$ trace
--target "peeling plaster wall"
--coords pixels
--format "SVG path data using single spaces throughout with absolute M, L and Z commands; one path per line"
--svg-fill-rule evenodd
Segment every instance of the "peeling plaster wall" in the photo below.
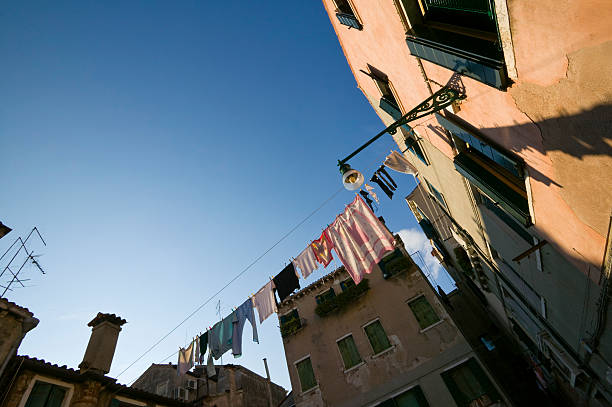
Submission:
M 377 266 L 368 276 L 371 288 L 361 297 L 341 311 L 320 318 L 315 312 L 316 303 L 315 296 L 332 287 L 337 295 L 341 292 L 340 282 L 351 277 L 344 271 L 335 274 L 332 279 L 305 288 L 302 296 L 298 293 L 279 307 L 279 316 L 297 307 L 300 318 L 304 318 L 306 322 L 302 329 L 283 339 L 284 347 L 293 390 L 297 406 L 325 405 L 332 406 L 353 406 L 382 401 L 410 385 L 419 384 L 432 406 L 455 405 L 446 387 L 437 385 L 436 378 L 444 367 L 460 361 L 474 354 L 416 266 L 412 265 L 410 269 L 387 280 L 382 279 L 382 272 Z M 423 293 L 443 321 L 422 332 L 406 302 Z M 379 355 L 375 355 L 362 327 L 377 318 L 379 318 L 393 348 Z M 350 332 L 364 364 L 345 372 L 336 341 Z M 309 354 L 319 388 L 301 395 L 299 379 L 294 363 Z

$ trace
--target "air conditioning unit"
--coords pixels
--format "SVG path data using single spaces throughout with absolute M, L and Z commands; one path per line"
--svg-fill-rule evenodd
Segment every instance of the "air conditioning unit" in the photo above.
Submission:
M 193 379 L 188 379 L 187 382 L 186 388 L 190 390 L 197 390 L 197 381 Z
M 174 398 L 177 399 L 187 401 L 188 399 L 188 390 L 184 389 L 186 388 L 179 387 L 179 388 L 174 389 Z

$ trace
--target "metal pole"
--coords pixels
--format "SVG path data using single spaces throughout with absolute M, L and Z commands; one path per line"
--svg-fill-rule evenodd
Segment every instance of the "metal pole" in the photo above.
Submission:
M 266 374 L 267 384 L 267 388 L 269 404 L 269 407 L 274 407 L 273 403 L 271 387 L 271 381 L 268 367 L 267 360 L 266 358 L 263 358 Z

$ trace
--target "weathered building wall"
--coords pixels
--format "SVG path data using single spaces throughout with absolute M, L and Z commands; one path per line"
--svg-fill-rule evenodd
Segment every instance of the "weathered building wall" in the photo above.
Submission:
M 478 128 L 493 141 L 524 159 L 530 176 L 531 200 L 535 221 L 534 232 L 548 240 L 583 272 L 597 282 L 602 259 L 608 215 L 612 202 L 612 179 L 606 176 L 612 169 L 610 129 L 611 123 L 609 107 L 612 100 L 612 54 L 610 50 L 612 35 L 608 27 L 612 12 L 609 1 L 588 1 L 560 2 L 549 0 L 535 3 L 510 1 L 508 5 L 511 37 L 518 76 L 506 93 L 466 77 L 460 79 L 468 98 L 461 105 L 460 117 Z M 362 72 L 369 64 L 387 74 L 404 113 L 430 95 L 415 58 L 411 56 L 404 39 L 405 30 L 393 1 L 372 3 L 367 0 L 352 0 L 355 10 L 363 24 L 363 30 L 348 29 L 335 18 L 335 6 L 332 0 L 323 0 L 358 85 L 366 95 L 380 95 L 373 80 Z M 434 90 L 439 89 L 434 83 L 446 84 L 454 73 L 447 69 L 423 60 L 424 70 Z M 427 126 L 436 122 L 430 117 L 416 123 L 416 131 L 427 139 L 440 138 L 440 134 Z M 441 152 L 448 154 L 448 149 L 440 148 Z M 431 145 L 442 146 L 438 140 Z
M 381 402 L 411 385 L 419 384 L 431 406 L 451 406 L 455 404 L 440 375 L 446 367 L 475 355 L 443 308 L 416 266 L 412 264 L 411 268 L 386 280 L 382 277 L 382 271 L 377 266 L 367 277 L 371 287 L 365 294 L 342 310 L 323 317 L 318 316 L 315 312 L 316 305 L 315 296 L 333 287 L 336 293 L 341 293 L 340 282 L 350 278 L 344 270 L 334 272 L 289 298 L 279 307 L 279 316 L 296 308 L 306 324 L 298 331 L 284 338 L 285 352 L 296 404 L 301 405 L 353 406 Z M 424 295 L 442 321 L 422 331 L 406 302 L 420 295 Z M 393 347 L 375 356 L 363 329 L 364 325 L 378 318 Z M 350 333 L 364 363 L 346 371 L 335 341 Z M 307 355 L 310 356 L 318 387 L 302 393 L 297 371 L 294 363 Z

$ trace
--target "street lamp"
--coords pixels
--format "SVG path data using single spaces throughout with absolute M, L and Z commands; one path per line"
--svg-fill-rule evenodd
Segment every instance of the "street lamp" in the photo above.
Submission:
M 443 109 L 451 105 L 454 101 L 464 99 L 466 96 L 461 94 L 455 89 L 445 86 L 426 99 L 399 119 L 390 125 L 342 160 L 337 161 L 342 177 L 342 182 L 346 189 L 352 191 L 359 189 L 364 181 L 364 177 L 362 173 L 350 167 L 347 162 L 349 160 L 386 133 L 393 134 L 397 133 L 397 128 L 415 120 Z

